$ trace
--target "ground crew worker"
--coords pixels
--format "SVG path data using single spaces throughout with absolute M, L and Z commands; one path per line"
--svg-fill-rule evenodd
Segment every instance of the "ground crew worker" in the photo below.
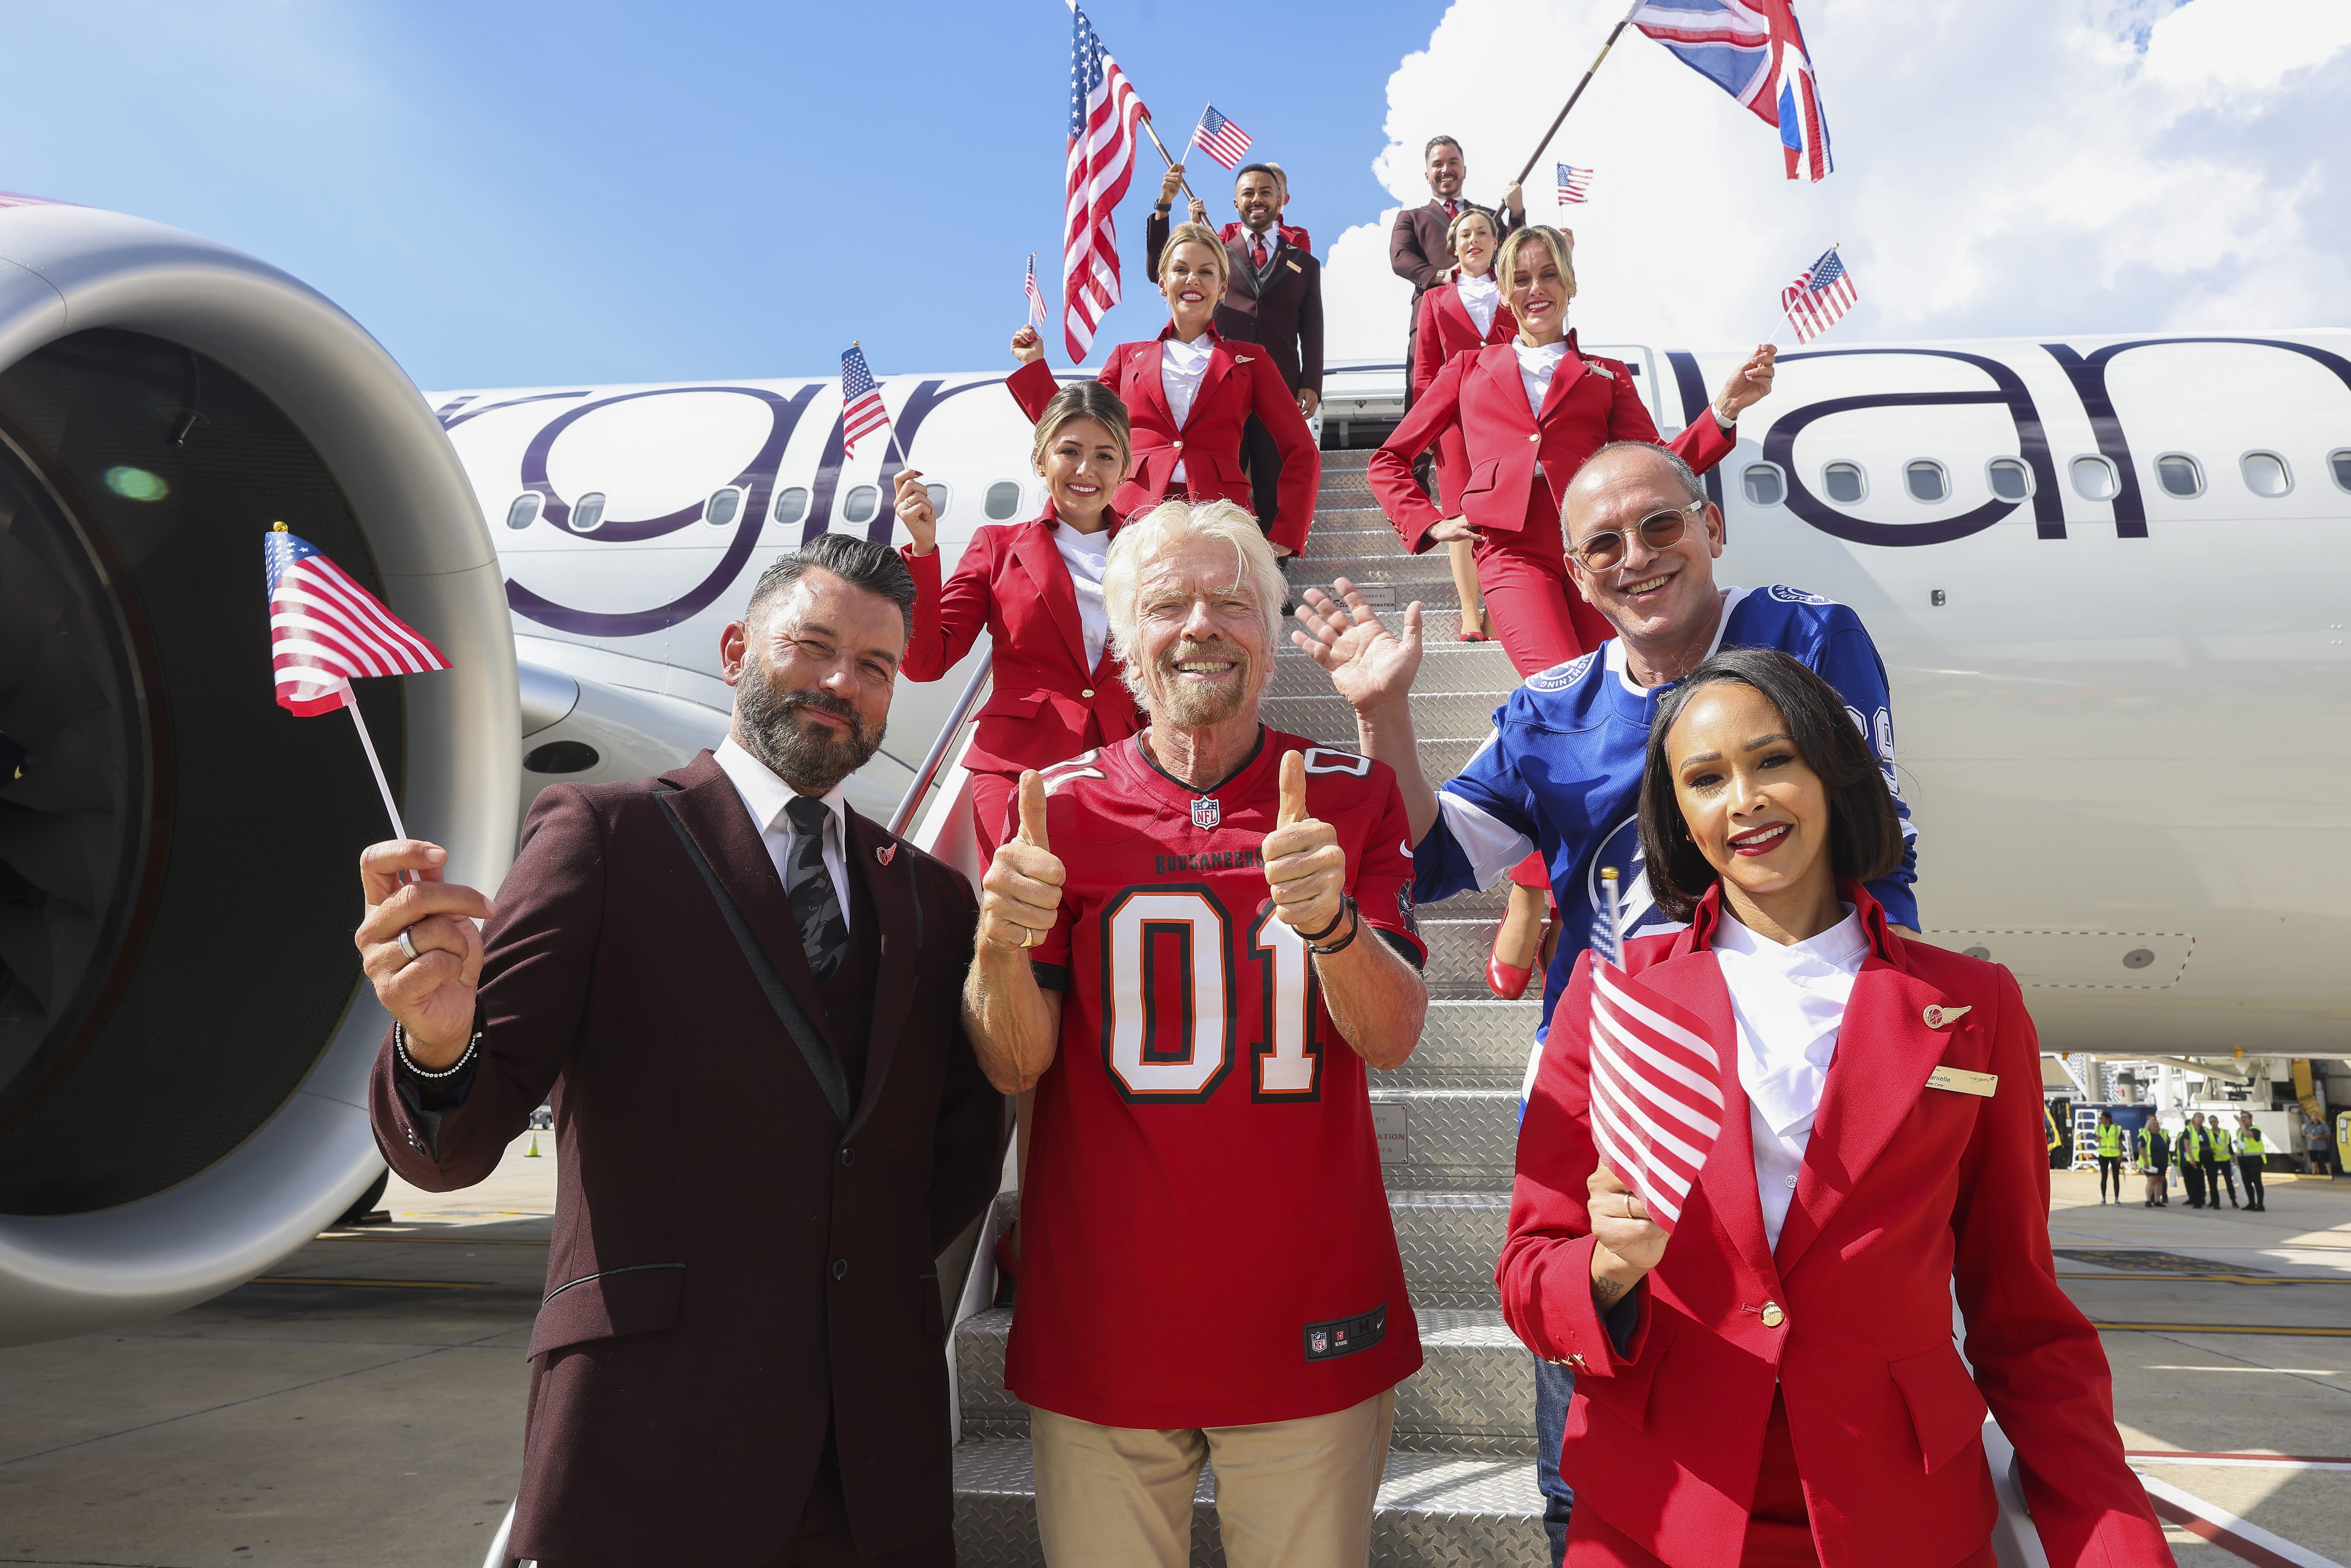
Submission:
M 2146 1207 L 2168 1207 L 2168 1165 L 2170 1153 L 2169 1142 L 2158 1120 L 2149 1118 L 2142 1148 L 2142 1155 L 2146 1184 Z
M 2205 1207 L 2202 1115 L 2198 1112 L 2183 1125 L 2178 1140 L 2179 1160 L 2189 1208 Z
M 2233 1161 L 2233 1142 L 2219 1113 L 2215 1112 L 2206 1124 L 2203 1155 L 2206 1165 L 2206 1177 L 2211 1206 L 2217 1209 L 2221 1191 L 2225 1186 L 2231 1208 L 2241 1207 L 2238 1198 Z
M 2109 1110 L 2101 1110 L 2095 1130 L 2097 1163 L 2102 1207 L 2108 1202 L 2108 1184 L 2111 1179 L 2113 1190 L 2112 1201 L 2118 1205 L 2121 1200 L 2122 1186 L 2123 1134 Z
M 2242 1176 L 2248 1210 L 2255 1212 L 2265 1212 L 2265 1190 L 2262 1170 L 2267 1151 L 2261 1133 L 2254 1124 L 2250 1113 L 2240 1113 L 2237 1136 L 2238 1167 Z

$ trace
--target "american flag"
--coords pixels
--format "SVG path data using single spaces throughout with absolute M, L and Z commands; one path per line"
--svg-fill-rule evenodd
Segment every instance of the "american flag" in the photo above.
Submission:
M 1227 170 L 1237 169 L 1253 141 L 1245 131 L 1209 104 L 1206 107 L 1189 145 L 1199 148 Z
M 1582 168 L 1561 162 L 1558 166 L 1558 198 L 1561 204 L 1585 203 L 1588 199 L 1588 188 L 1593 172 L 1588 168 Z
M 1593 950 L 1588 958 L 1593 986 L 1589 1044 L 1591 1125 L 1598 1150 L 1612 1170 L 1640 1197 L 1646 1214 L 1660 1228 L 1672 1232 L 1719 1134 L 1722 1116 L 1721 1053 L 1707 1038 L 1704 1021 Z
M 1025 285 L 1025 290 L 1029 310 L 1029 319 L 1032 324 L 1041 330 L 1047 321 L 1048 308 L 1037 279 L 1035 253 L 1029 253 Z
M 277 704 L 300 716 L 311 716 L 348 706 L 351 699 L 350 682 L 355 678 L 432 672 L 452 667 L 435 645 L 394 617 L 381 602 L 314 547 L 278 525 L 264 538 Z
M 1816 80 L 1792 0 L 1651 0 L 1635 7 L 1630 21 L 1781 133 L 1787 178 L 1819 181 L 1834 167 Z
M 842 418 L 844 455 L 853 455 L 857 440 L 876 430 L 887 430 L 891 423 L 875 380 L 860 347 L 855 344 L 841 355 Z
M 1113 215 L 1132 178 L 1136 152 L 1136 125 L 1148 112 L 1113 59 L 1109 56 L 1081 9 L 1072 5 L 1074 23 L 1067 167 L 1063 282 L 1065 342 L 1073 363 L 1084 360 L 1101 319 L 1121 298 L 1119 261 Z
M 1857 299 L 1857 292 L 1850 273 L 1844 267 L 1834 246 L 1782 291 L 1781 305 L 1801 344 L 1808 341 L 1836 322 Z

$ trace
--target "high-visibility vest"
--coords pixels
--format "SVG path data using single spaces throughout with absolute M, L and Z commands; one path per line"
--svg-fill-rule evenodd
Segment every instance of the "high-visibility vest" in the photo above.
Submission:
M 2258 1158 L 2265 1155 L 2266 1151 L 2262 1135 L 2257 1127 L 2248 1127 L 2239 1134 L 2239 1154 Z
M 2177 1142 L 2182 1162 L 2186 1164 L 2201 1163 L 2203 1156 L 2203 1130 L 2190 1124 L 2183 1127 Z
M 2207 1127 L 2209 1159 L 2224 1162 L 2230 1158 L 2232 1151 L 2232 1141 L 2230 1132 L 2224 1127 L 2215 1125 Z
M 2119 1158 L 2121 1155 L 2121 1129 L 2116 1124 L 2110 1123 L 2101 1124 L 2096 1128 L 2099 1156 L 2103 1158 Z

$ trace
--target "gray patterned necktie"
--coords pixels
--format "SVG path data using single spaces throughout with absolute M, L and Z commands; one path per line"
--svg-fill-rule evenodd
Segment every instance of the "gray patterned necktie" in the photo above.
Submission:
M 796 795 L 785 810 L 797 838 L 785 887 L 799 931 L 810 969 L 819 988 L 824 985 L 840 966 L 849 936 L 838 889 L 823 860 L 823 833 L 828 810 L 820 799 Z

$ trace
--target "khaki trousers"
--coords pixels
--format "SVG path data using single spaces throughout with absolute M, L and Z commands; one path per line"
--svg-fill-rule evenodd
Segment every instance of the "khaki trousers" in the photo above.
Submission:
M 1037 1510 L 1044 1556 L 1054 1568 L 1185 1568 L 1190 1560 L 1193 1501 L 1204 1462 L 1215 1469 L 1217 1509 L 1227 1563 L 1233 1568 L 1364 1568 L 1369 1557 L 1372 1519 L 1393 1427 L 1395 1394 L 1390 1390 L 1352 1407 L 1322 1416 L 1221 1428 L 1158 1430 L 1101 1426 L 1040 1409 L 1031 1411 Z

